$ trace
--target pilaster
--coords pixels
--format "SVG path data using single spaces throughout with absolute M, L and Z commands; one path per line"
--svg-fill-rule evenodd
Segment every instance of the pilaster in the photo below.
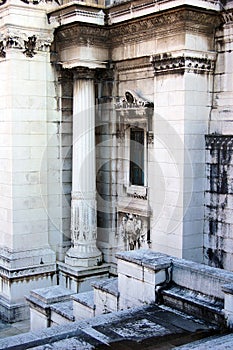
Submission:
M 151 225 L 152 248 L 170 254 L 200 262 L 202 261 L 204 214 L 205 168 L 205 143 L 204 136 L 208 129 L 208 122 L 211 105 L 211 96 L 216 55 L 209 46 L 209 50 L 184 50 L 170 51 L 155 55 L 151 59 L 154 69 L 155 78 L 154 82 L 155 110 L 153 129 L 154 133 L 154 144 L 149 155 L 150 167 L 148 177 L 150 192 L 150 204 L 153 209 Z M 207 38 L 203 35 L 203 41 Z

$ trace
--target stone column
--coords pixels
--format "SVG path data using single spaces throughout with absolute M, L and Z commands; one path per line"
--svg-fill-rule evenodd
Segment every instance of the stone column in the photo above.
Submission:
M 71 214 L 71 237 L 73 245 L 69 250 L 66 255 L 65 261 L 68 265 L 84 267 L 89 267 L 98 265 L 102 259 L 101 253 L 96 246 L 97 227 L 96 222 L 96 178 L 95 155 L 95 108 L 94 85 L 94 71 L 84 68 L 76 69 L 74 80 L 73 107 L 73 149 L 72 172 L 72 191 Z

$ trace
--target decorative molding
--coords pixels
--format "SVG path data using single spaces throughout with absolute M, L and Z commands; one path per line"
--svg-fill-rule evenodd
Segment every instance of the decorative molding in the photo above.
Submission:
M 32 276 L 40 274 L 56 273 L 56 265 L 54 264 L 46 264 L 44 265 L 43 265 L 32 267 L 27 268 L 10 270 L 6 268 L 2 267 L 0 269 L 0 276 L 9 279 L 17 279 L 21 278 L 23 279 Z
M 195 73 L 209 73 L 214 71 L 215 63 L 215 58 L 211 57 L 198 57 L 190 56 L 190 54 L 183 53 L 182 55 L 174 56 L 170 53 L 165 53 L 161 54 L 155 55 L 151 57 L 151 62 L 154 68 L 155 75 L 167 74 L 172 73 L 179 73 L 183 74 L 184 72 Z
M 206 142 L 206 148 L 207 150 L 220 149 L 233 149 L 233 136 L 231 135 L 207 135 L 205 136 Z
M 109 36 L 114 46 L 127 41 L 141 41 L 147 39 L 152 36 L 157 36 L 158 33 L 163 32 L 167 32 L 171 29 L 174 34 L 174 28 L 180 28 L 180 30 L 198 31 L 201 32 L 213 33 L 214 29 L 221 23 L 221 17 L 216 13 L 211 13 L 202 12 L 197 10 L 193 10 L 181 8 L 182 9 L 166 11 L 162 13 L 156 14 L 145 19 L 142 21 L 139 17 L 137 20 L 127 21 L 127 25 L 124 23 L 114 25 L 110 27 L 109 32 Z
M 116 63 L 116 69 L 118 73 L 122 72 L 136 70 L 138 69 L 143 70 L 143 69 L 147 71 L 147 74 L 150 70 L 152 71 L 151 63 L 150 60 L 150 56 L 144 56 L 144 57 L 129 59 L 131 60 L 126 60 L 119 62 Z
M 63 27 L 59 28 L 56 34 L 56 40 L 58 45 L 63 49 L 75 45 L 94 46 L 98 46 L 106 48 L 109 42 L 109 31 L 105 27 L 94 25 L 90 26 L 87 24 L 85 25 L 81 23 L 75 23 L 67 26 L 63 28 Z

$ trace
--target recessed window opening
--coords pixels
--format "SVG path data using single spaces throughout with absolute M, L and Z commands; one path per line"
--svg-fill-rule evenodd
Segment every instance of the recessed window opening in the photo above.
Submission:
M 131 128 L 130 131 L 130 185 L 144 186 L 144 142 L 145 144 L 144 135 L 144 130 L 139 128 Z

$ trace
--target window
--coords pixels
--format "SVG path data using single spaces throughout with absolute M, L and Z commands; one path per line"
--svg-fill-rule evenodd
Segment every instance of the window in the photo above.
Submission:
M 144 130 L 139 128 L 133 128 L 131 129 L 130 130 L 130 181 L 131 185 L 145 186 L 144 185 L 144 141 L 145 143 L 144 136 Z

